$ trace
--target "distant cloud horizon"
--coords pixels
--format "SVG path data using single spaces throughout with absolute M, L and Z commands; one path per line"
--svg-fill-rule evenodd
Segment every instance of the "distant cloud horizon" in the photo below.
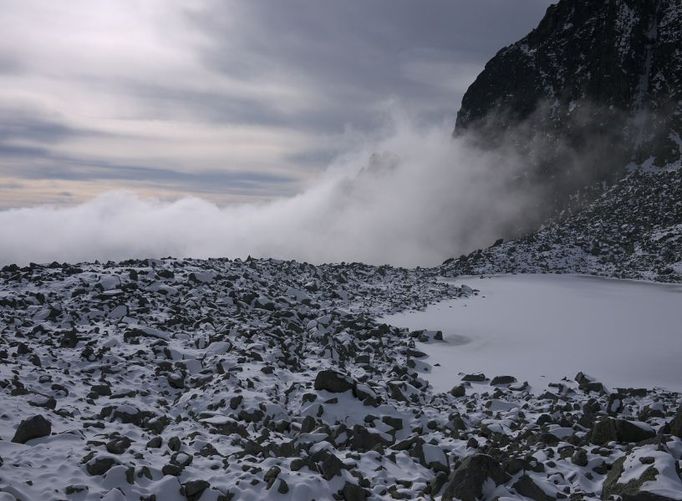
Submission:
M 102 193 L 123 189 L 169 201 L 191 195 L 222 205 L 237 202 L 257 202 L 293 196 L 315 182 L 330 161 L 370 134 L 381 122 L 385 107 L 397 102 L 423 124 L 453 123 L 462 95 L 488 59 L 502 47 L 523 36 L 536 25 L 549 4 L 549 0 L 407 1 L 340 2 L 329 0 L 251 1 L 184 0 L 72 0 L 64 3 L 41 0 L 7 0 L 0 14 L 0 199 L 0 210 L 48 204 L 59 206 L 79 204 Z

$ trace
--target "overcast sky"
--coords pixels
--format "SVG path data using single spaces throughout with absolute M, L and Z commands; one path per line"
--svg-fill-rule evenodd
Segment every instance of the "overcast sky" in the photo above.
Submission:
M 396 104 L 425 123 L 453 122 L 464 91 L 498 49 L 522 37 L 538 23 L 550 0 L 211 0 L 3 0 L 0 17 L 0 209 L 41 204 L 73 204 L 108 190 L 125 189 L 162 198 L 193 194 L 221 204 L 281 197 L 297 193 L 322 171 L 330 159 L 359 138 L 379 129 L 388 103 Z

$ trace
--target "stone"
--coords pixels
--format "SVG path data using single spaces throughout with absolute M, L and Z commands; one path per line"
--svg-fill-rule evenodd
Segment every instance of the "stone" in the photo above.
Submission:
M 113 454 L 121 454 L 125 452 L 129 448 L 132 443 L 130 439 L 124 436 L 118 436 L 107 442 L 106 447 L 107 451 Z
M 341 492 L 344 501 L 365 501 L 368 496 L 367 491 L 358 485 L 348 482 L 346 482 Z
M 588 458 L 587 453 L 584 449 L 578 448 L 571 457 L 571 462 L 577 466 L 583 467 L 587 466 L 588 462 Z
M 314 385 L 315 390 L 325 390 L 334 393 L 342 393 L 346 391 L 353 390 L 355 386 L 354 382 L 348 377 L 342 374 L 332 370 L 323 370 L 318 373 L 315 380 Z
M 454 397 L 459 398 L 464 397 L 466 394 L 466 390 L 464 385 L 456 385 L 451 389 L 449 393 Z
M 86 469 L 89 474 L 93 476 L 101 475 L 105 473 L 115 465 L 119 463 L 114 458 L 106 456 L 101 456 L 91 459 L 86 465 Z
M 490 385 L 494 386 L 497 385 L 507 385 L 512 384 L 517 382 L 516 378 L 512 376 L 496 376 L 491 380 Z
M 184 494 L 188 501 L 198 501 L 201 497 L 204 491 L 210 487 L 209 481 L 201 480 L 192 480 L 183 484 Z
M 476 501 L 482 496 L 483 486 L 489 479 L 496 485 L 500 485 L 508 481 L 510 477 L 502 468 L 498 462 L 489 455 L 481 454 L 475 454 L 464 459 L 458 468 L 453 471 L 444 489 L 442 501 L 453 501 L 456 499 L 463 501 Z
M 669 423 L 670 433 L 678 438 L 682 438 L 682 407 L 680 407 L 672 421 Z
M 14 436 L 11 442 L 24 444 L 30 440 L 51 435 L 51 422 L 41 415 L 35 415 L 22 421 L 21 421 L 17 428 Z
M 548 495 L 534 482 L 532 478 L 527 475 L 523 475 L 512 485 L 518 494 L 536 501 L 551 501 L 557 498 Z

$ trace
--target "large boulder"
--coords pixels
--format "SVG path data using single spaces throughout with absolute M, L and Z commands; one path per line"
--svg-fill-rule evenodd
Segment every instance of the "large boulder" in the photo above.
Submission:
M 653 438 L 657 435 L 652 428 L 644 423 L 635 422 L 622 419 L 605 418 L 597 422 L 593 427 L 591 437 L 591 442 L 598 445 L 604 445 L 609 442 L 616 441 L 626 443 L 636 443 Z
M 477 454 L 466 458 L 461 464 L 451 475 L 445 487 L 442 498 L 443 501 L 452 501 L 456 499 L 463 501 L 476 501 L 483 496 L 484 485 L 490 480 L 496 485 L 502 484 L 508 481 L 510 477 L 502 468 L 500 464 L 491 456 L 483 454 Z
M 315 380 L 314 385 L 315 390 L 325 390 L 334 393 L 342 393 L 349 390 L 353 390 L 355 386 L 354 381 L 350 378 L 342 374 L 332 370 L 323 370 L 318 373 Z
M 35 415 L 27 419 L 21 421 L 11 442 L 24 444 L 28 441 L 37 438 L 51 435 L 51 422 L 41 415 Z

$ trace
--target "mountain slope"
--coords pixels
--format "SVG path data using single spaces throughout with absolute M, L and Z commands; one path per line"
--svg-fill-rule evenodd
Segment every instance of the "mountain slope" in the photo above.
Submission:
M 682 282 L 682 169 L 649 172 L 636 171 L 615 184 L 592 203 L 572 214 L 568 214 L 525 237 L 496 245 L 444 263 L 442 270 L 447 276 L 500 273 L 536 273 L 551 272 L 592 274 L 625 278 L 649 279 L 668 282 Z
M 563 0 L 549 8 L 539 26 L 523 39 L 501 50 L 488 64 L 465 94 L 457 119 L 456 133 L 476 131 L 482 135 L 486 144 L 495 144 L 510 141 L 528 154 L 531 172 L 550 184 L 557 198 L 562 198 L 584 184 L 597 180 L 614 180 L 621 176 L 625 165 L 631 161 L 641 163 L 651 158 L 656 166 L 679 163 L 682 152 L 682 0 Z

